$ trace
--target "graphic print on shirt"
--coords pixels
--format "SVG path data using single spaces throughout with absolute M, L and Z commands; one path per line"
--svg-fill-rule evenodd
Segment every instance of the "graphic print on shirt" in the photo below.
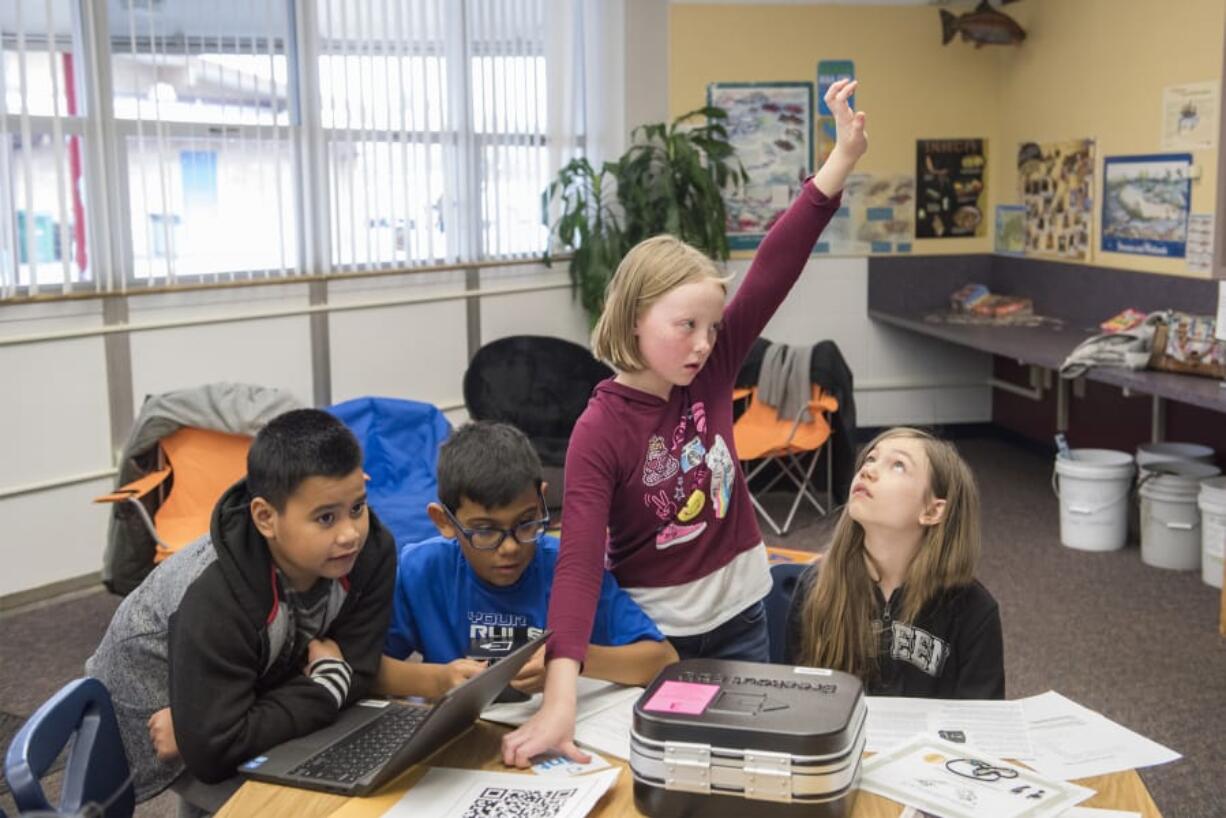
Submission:
M 683 523 L 687 523 L 695 519 L 701 512 L 705 505 L 706 496 L 701 489 L 694 489 L 687 500 L 685 505 L 677 514 L 677 519 Z
M 701 400 L 692 405 L 691 409 L 691 413 L 695 423 L 696 430 L 700 435 L 705 434 L 707 427 L 705 412 L 705 404 Z
M 658 518 L 665 521 L 671 520 L 677 512 L 677 505 L 670 499 L 665 491 L 661 489 L 654 494 L 648 494 L 644 495 L 644 502 L 646 506 L 653 508 Z
M 710 495 L 716 517 L 721 520 L 726 516 L 732 495 L 732 488 L 736 470 L 730 451 L 722 436 L 716 434 L 714 442 L 706 455 L 705 462 L 711 472 Z
M 497 612 L 468 611 L 469 633 L 468 658 L 486 658 L 502 656 L 541 634 L 544 630 L 529 625 L 527 617 L 521 614 L 512 614 Z
M 921 629 L 905 623 L 893 622 L 892 627 L 891 657 L 897 660 L 908 662 L 933 677 L 939 677 L 950 652 L 950 647 L 947 642 Z
M 679 468 L 678 460 L 668 452 L 663 437 L 659 435 L 653 435 L 649 441 L 646 458 L 643 469 L 643 483 L 649 487 L 653 487 L 677 475 Z
M 687 473 L 696 467 L 703 463 L 704 458 L 706 451 L 705 447 L 700 437 L 696 436 L 682 447 L 680 462 L 680 466 L 683 473 Z
M 680 525 L 673 523 L 668 523 L 656 536 L 656 548 L 661 551 L 677 545 L 691 541 L 700 536 L 707 526 L 706 521 L 690 525 Z

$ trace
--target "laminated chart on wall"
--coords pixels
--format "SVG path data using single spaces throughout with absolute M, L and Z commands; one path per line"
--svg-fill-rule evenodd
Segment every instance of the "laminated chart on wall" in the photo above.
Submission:
M 1106 157 L 1104 161 L 1104 172 L 1101 245 L 1103 251 L 1176 258 L 1185 257 L 1191 192 L 1191 153 Z
M 713 83 L 708 88 L 708 104 L 727 111 L 728 137 L 749 177 L 748 183 L 737 193 L 725 193 L 728 241 L 731 250 L 756 249 L 769 228 L 797 196 L 813 167 L 813 84 L 808 82 L 785 83 Z
M 960 238 L 984 235 L 984 216 L 986 155 L 984 139 L 936 139 L 917 141 L 916 164 L 916 238 Z
M 1023 143 L 1018 152 L 1019 195 L 1026 210 L 1026 229 L 1025 252 L 1029 255 L 1085 260 L 1089 258 L 1092 217 L 1095 143 L 1091 138 L 1045 143 Z
M 914 233 L 915 178 L 907 174 L 884 174 L 852 173 L 846 181 L 841 206 L 823 232 L 814 249 L 814 254 L 833 255 L 861 255 L 911 252 Z
M 1019 256 L 1024 255 L 1025 247 L 1025 220 L 1026 208 L 1022 205 L 997 205 L 996 209 L 994 253 L 1005 255 Z

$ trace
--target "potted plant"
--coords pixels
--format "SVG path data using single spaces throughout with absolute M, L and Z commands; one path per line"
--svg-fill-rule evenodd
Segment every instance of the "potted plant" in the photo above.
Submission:
M 726 188 L 739 189 L 748 178 L 727 138 L 725 110 L 706 106 L 680 116 L 670 124 L 659 123 L 640 126 L 631 133 L 631 145 L 621 157 L 596 168 L 585 158 L 576 158 L 562 168 L 546 192 L 546 204 L 558 202 L 560 215 L 551 230 L 561 246 L 572 251 L 569 270 L 575 290 L 592 323 L 600 315 L 607 283 L 626 252 L 639 241 L 663 233 L 673 234 L 717 260 L 727 260 L 726 213 L 722 193 Z M 547 252 L 543 261 L 549 265 L 552 256 Z

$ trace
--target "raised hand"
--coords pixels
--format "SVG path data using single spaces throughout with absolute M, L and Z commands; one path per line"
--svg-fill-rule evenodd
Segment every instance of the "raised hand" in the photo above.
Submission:
M 858 86 L 858 81 L 843 79 L 832 84 L 826 92 L 824 99 L 835 120 L 837 140 L 835 150 L 843 150 L 852 161 L 858 160 L 867 151 L 868 145 L 866 130 L 866 113 L 852 111 L 848 101 Z

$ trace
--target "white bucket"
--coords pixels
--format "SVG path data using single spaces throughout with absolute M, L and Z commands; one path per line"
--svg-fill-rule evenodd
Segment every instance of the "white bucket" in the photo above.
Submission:
M 1125 452 L 1101 449 L 1075 449 L 1070 452 L 1071 457 L 1057 456 L 1053 476 L 1053 488 L 1060 500 L 1060 540 L 1066 547 L 1089 551 L 1109 551 L 1124 547 L 1127 531 L 1127 501 L 1135 468 L 1132 456 Z
M 1174 461 L 1194 461 L 1212 464 L 1215 454 L 1214 450 L 1210 447 L 1194 443 L 1168 442 L 1143 443 L 1137 447 L 1136 458 L 1137 465 L 1143 467 L 1150 463 Z
M 1202 578 L 1204 582 L 1218 588 L 1223 588 L 1223 558 L 1226 547 L 1226 477 L 1217 477 L 1201 481 L 1198 505 L 1202 519 L 1201 537 L 1202 547 Z
M 1203 444 L 1179 442 L 1152 442 L 1138 445 L 1135 458 L 1138 466 L 1137 478 L 1138 486 L 1145 481 L 1150 473 L 1147 467 L 1151 464 L 1163 462 L 1192 461 L 1213 464 L 1215 453 L 1213 449 Z M 1139 504 L 1130 504 L 1128 522 L 1130 533 L 1135 533 L 1139 541 L 1140 532 Z
M 1200 480 L 1221 474 L 1216 466 L 1192 462 L 1152 463 L 1148 469 L 1149 473 L 1140 483 L 1141 558 L 1144 563 L 1156 567 L 1177 570 L 1194 570 L 1201 566 L 1201 548 L 1200 515 L 1196 502 L 1200 489 Z

